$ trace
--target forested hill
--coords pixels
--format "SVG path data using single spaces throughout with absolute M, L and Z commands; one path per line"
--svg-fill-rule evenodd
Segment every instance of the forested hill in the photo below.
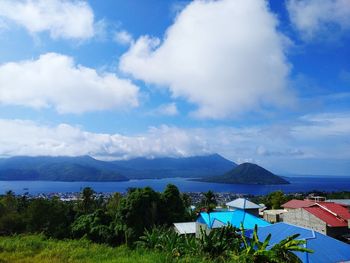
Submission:
M 63 181 L 122 181 L 130 179 L 137 179 L 175 177 L 205 177 L 219 175 L 225 173 L 238 165 L 224 158 L 217 154 L 212 155 L 183 158 L 157 158 L 151 159 L 141 158 L 119 161 L 103 161 L 97 160 L 89 156 L 69 157 L 32 157 L 24 156 L 0 159 L 0 180 L 40 180 Z
M 116 170 L 113 170 L 111 166 L 87 156 L 77 157 L 28 157 L 23 156 L 19 157 L 14 157 L 0 160 L 0 180 L 36 180 L 59 181 L 125 181 L 129 179 Z
M 141 179 L 142 178 L 153 178 L 176 177 L 184 177 L 195 178 L 219 175 L 227 172 L 238 165 L 217 154 L 211 154 L 213 155 L 202 156 L 198 156 L 183 158 L 153 158 L 155 159 L 138 158 L 125 161 L 114 161 L 113 163 L 124 169 L 123 174 L 129 178 Z
M 222 175 L 210 177 L 199 179 L 199 181 L 220 183 L 237 184 L 257 184 L 266 185 L 285 184 L 289 184 L 289 182 L 283 178 L 279 176 L 274 174 L 260 166 L 255 164 L 249 163 L 244 163 L 239 165 L 230 171 Z

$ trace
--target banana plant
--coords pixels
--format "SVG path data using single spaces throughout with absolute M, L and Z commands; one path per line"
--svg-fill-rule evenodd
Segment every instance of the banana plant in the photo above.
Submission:
M 281 263 L 288 262 L 292 263 L 301 261 L 293 252 L 313 253 L 313 251 L 304 247 L 307 241 L 303 240 L 297 240 L 299 234 L 292 235 L 284 239 L 270 248 L 269 249 L 269 245 L 271 238 L 271 234 L 268 235 L 262 243 L 258 237 L 258 229 L 256 224 L 253 233 L 252 237 L 249 241 L 245 234 L 245 230 L 241 224 L 241 235 L 243 243 L 243 249 L 239 255 L 233 255 L 233 259 L 242 261 L 257 262 L 262 262 Z

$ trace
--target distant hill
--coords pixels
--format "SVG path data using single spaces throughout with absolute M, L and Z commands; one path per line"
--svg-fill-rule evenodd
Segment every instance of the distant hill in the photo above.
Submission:
M 20 157 L 14 157 L 0 160 L 0 180 L 36 180 L 59 181 L 125 181 L 129 179 L 122 175 L 117 170 L 109 169 L 108 164 L 105 164 L 88 156 L 76 157 L 28 157 L 22 156 Z
M 52 157 L 44 156 L 34 157 L 22 156 L 3 159 L 0 159 L 0 180 L 38 180 L 61 181 L 124 181 L 130 179 L 146 179 L 172 177 L 191 177 L 193 178 L 213 176 L 222 174 L 230 170 L 237 165 L 217 154 L 212 155 L 183 158 L 157 158 L 151 159 L 141 158 L 119 161 L 103 161 L 97 160 L 89 156 L 69 157 Z
M 149 159 L 145 158 L 139 158 L 123 161 L 114 161 L 113 163 L 123 170 L 122 174 L 131 179 L 159 178 L 170 177 L 179 177 L 198 178 L 219 175 L 227 172 L 238 165 L 233 162 L 228 160 L 217 154 L 212 154 L 212 155 L 181 158 L 168 158 L 170 157 Z
M 255 164 L 249 163 L 244 163 L 239 165 L 230 171 L 222 175 L 204 178 L 197 180 L 199 181 L 219 183 L 236 184 L 255 184 L 266 185 L 285 184 L 289 184 L 289 182 L 283 178 L 274 174 L 260 166 Z

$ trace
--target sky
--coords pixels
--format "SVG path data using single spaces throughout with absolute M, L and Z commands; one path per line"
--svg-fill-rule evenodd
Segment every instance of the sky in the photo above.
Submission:
M 184 157 L 217 153 L 237 163 L 254 162 L 279 174 L 324 175 L 350 175 L 350 0 L 207 0 L 199 1 L 157 0 L 89 0 L 0 0 L 0 157 L 23 155 L 77 156 L 89 155 L 102 160 L 127 159 L 138 157 Z

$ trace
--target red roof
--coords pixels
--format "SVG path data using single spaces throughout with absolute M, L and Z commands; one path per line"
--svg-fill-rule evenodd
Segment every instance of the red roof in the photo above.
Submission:
M 327 202 L 319 202 L 321 203 L 317 203 L 310 207 L 306 207 L 302 208 L 309 212 L 323 221 L 327 223 L 327 225 L 334 227 L 344 227 L 348 226 L 348 221 L 350 218 L 350 212 L 343 206 L 339 204 Z
M 295 209 L 299 208 L 308 207 L 315 204 L 315 202 L 314 201 L 306 200 L 299 200 L 293 199 L 282 205 L 282 207 L 287 208 L 291 208 Z

